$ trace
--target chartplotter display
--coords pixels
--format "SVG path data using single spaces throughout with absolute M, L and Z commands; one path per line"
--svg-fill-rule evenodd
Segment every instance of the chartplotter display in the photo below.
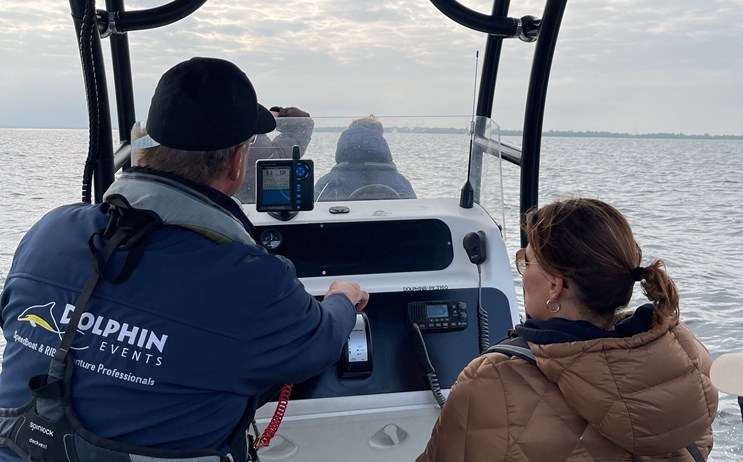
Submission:
M 256 164 L 256 180 L 257 186 L 256 205 L 257 211 L 293 211 L 312 210 L 314 206 L 313 200 L 314 186 L 313 165 L 311 160 L 290 160 L 259 160 Z

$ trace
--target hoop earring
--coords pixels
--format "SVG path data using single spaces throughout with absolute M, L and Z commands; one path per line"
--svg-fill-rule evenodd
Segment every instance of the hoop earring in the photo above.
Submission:
M 561 308 L 561 306 L 557 301 L 549 299 L 546 303 L 547 311 L 551 313 L 557 313 Z

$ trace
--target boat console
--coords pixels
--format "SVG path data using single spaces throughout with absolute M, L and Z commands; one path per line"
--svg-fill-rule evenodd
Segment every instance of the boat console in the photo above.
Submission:
M 478 206 L 462 214 L 455 199 L 417 199 L 409 201 L 364 201 L 345 205 L 355 220 L 346 221 L 330 211 L 339 203 L 321 203 L 311 212 L 304 212 L 288 223 L 248 213 L 254 223 L 253 237 L 272 252 L 289 258 L 296 266 L 298 275 L 311 293 L 321 297 L 334 279 L 343 278 L 357 282 L 372 295 L 365 312 L 371 335 L 368 343 L 369 355 L 374 357 L 373 373 L 362 380 L 342 378 L 340 364 L 337 371 L 328 371 L 298 387 L 294 397 L 319 398 L 352 395 L 426 390 L 425 371 L 421 366 L 417 351 L 419 340 L 413 325 L 417 325 L 422 333 L 442 388 L 449 388 L 462 368 L 478 354 L 478 304 L 486 312 L 489 320 L 488 335 L 502 337 L 518 318 L 509 259 L 497 226 L 484 210 Z M 482 282 L 478 277 L 478 267 L 470 262 L 462 243 L 466 233 L 481 230 L 487 235 L 488 257 L 482 267 Z
M 266 251 L 291 259 L 306 289 L 320 299 L 332 281 L 341 278 L 358 282 L 371 296 L 336 364 L 306 382 L 294 385 L 291 402 L 279 432 L 280 442 L 260 451 L 264 460 L 292 460 L 294 452 L 314 460 L 326 451 L 326 443 L 315 439 L 314 431 L 325 422 L 347 429 L 358 436 L 348 449 L 364 459 L 374 457 L 381 448 L 394 449 L 396 457 L 410 459 L 421 451 L 447 392 L 463 368 L 492 342 L 501 339 L 518 320 L 513 275 L 500 224 L 494 219 L 502 214 L 499 141 L 497 125 L 485 117 L 476 121 L 488 130 L 481 132 L 476 145 L 467 119 L 379 118 L 374 122 L 384 127 L 384 135 L 360 132 L 380 141 L 384 154 L 372 149 L 367 138 L 347 142 L 348 128 L 355 120 L 314 119 L 316 130 L 302 157 L 277 161 L 261 160 L 246 175 L 254 175 L 255 197 L 246 194 L 243 208 L 254 225 L 251 235 Z M 406 198 L 347 194 L 351 190 L 383 184 L 391 190 L 409 188 L 415 197 Z M 299 180 L 314 176 L 316 202 L 308 203 Z M 467 175 L 472 185 L 472 204 L 461 204 L 460 189 Z M 257 412 L 258 425 L 266 425 L 277 403 L 269 403 Z M 286 167 L 279 182 L 265 174 L 278 163 Z M 282 209 L 272 209 L 265 198 L 281 196 Z M 380 176 L 378 166 L 384 160 L 394 175 Z M 468 145 L 473 144 L 477 162 L 468 162 Z M 458 159 L 459 169 L 441 167 Z M 441 158 L 455 151 L 460 159 Z M 373 154 L 375 162 L 360 162 Z M 353 169 L 347 168 L 348 160 L 356 161 Z M 344 200 L 326 200 L 341 195 Z

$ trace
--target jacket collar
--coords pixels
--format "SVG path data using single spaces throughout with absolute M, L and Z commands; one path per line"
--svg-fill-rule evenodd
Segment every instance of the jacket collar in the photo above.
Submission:
M 185 227 L 201 234 L 217 243 L 232 242 L 236 241 L 248 244 L 255 244 L 249 232 L 250 223 L 236 201 L 214 189 L 197 185 L 182 178 L 161 172 L 147 169 L 129 169 L 121 174 L 110 186 L 104 195 L 104 200 L 108 201 L 120 196 L 132 208 L 150 211 L 158 216 L 163 224 Z
M 211 187 L 200 185 L 178 175 L 172 173 L 145 167 L 132 167 L 126 172 L 141 172 L 163 177 L 182 184 L 206 196 L 220 206 L 225 209 L 244 225 L 247 231 L 252 230 L 253 225 L 243 211 L 240 205 L 231 197 Z
M 602 338 L 619 338 L 630 337 L 652 329 L 653 305 L 649 303 L 637 308 L 634 314 L 624 319 L 615 325 L 615 330 L 609 331 L 601 329 L 586 321 L 575 321 L 557 317 L 546 320 L 527 319 L 524 323 L 515 328 L 518 335 L 535 344 L 548 344 L 590 340 Z

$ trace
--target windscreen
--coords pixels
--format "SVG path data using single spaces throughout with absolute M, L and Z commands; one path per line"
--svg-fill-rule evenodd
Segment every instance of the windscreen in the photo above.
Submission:
M 290 117 L 277 119 L 277 130 L 266 135 L 259 135 L 250 148 L 246 180 L 236 195 L 243 203 L 255 203 L 255 163 L 260 159 L 290 158 L 293 145 L 300 146 L 301 159 L 311 159 L 314 163 L 314 197 L 316 202 L 335 202 L 369 200 L 407 200 L 433 198 L 459 198 L 461 190 L 469 176 L 475 191 L 475 201 L 486 207 L 493 218 L 500 221 L 502 216 L 502 191 L 500 173 L 500 152 L 499 127 L 488 118 L 479 117 L 474 120 L 467 116 L 451 117 L 386 117 L 369 115 L 349 118 L 323 117 Z M 473 154 L 471 165 L 469 158 L 471 147 Z

